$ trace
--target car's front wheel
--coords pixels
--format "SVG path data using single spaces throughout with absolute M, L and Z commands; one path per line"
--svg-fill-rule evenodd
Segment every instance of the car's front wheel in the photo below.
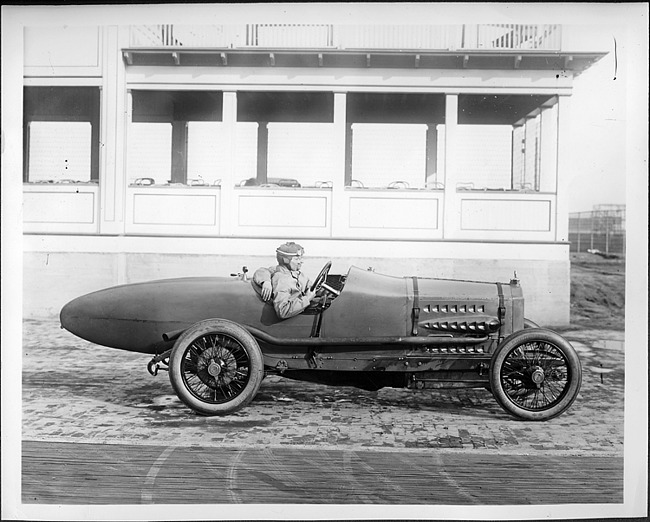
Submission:
M 492 393 L 501 406 L 509 413 L 521 419 L 535 421 L 547 420 L 559 415 L 568 409 L 577 397 L 580 388 L 582 375 L 581 366 L 578 356 L 571 344 L 558 334 L 550 330 L 538 328 L 526 328 L 511 335 L 498 347 L 492 357 L 490 368 L 490 382 Z
M 239 325 L 230 321 L 218 319 L 212 319 L 199 322 L 192 326 L 179 337 L 172 350 L 169 363 L 170 380 L 174 390 L 183 403 L 199 413 L 206 415 L 224 415 L 232 413 L 247 405 L 256 394 L 264 375 L 263 358 L 258 343 L 248 331 Z

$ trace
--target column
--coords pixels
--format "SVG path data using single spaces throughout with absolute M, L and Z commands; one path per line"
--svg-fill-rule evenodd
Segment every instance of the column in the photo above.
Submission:
M 345 175 L 344 186 L 351 186 L 352 176 L 352 142 L 353 138 L 352 129 L 352 123 L 346 121 L 345 128 L 346 126 L 345 147 Z
M 545 192 L 556 192 L 556 186 L 557 146 L 557 105 L 543 108 L 541 114 L 541 176 L 540 191 Z
M 257 147 L 257 181 L 260 185 L 268 183 L 268 122 L 258 122 Z
M 558 96 L 558 103 L 557 161 L 557 173 L 556 184 L 557 188 L 556 197 L 556 236 L 555 241 L 568 242 L 569 185 L 572 153 L 571 148 L 570 111 L 570 96 Z
M 181 120 L 172 120 L 172 139 L 171 162 L 172 166 L 171 181 L 177 183 L 188 183 L 187 168 L 187 121 Z
M 426 144 L 426 182 L 438 182 L 437 163 L 437 145 L 438 141 L 437 130 L 437 123 L 432 123 L 427 125 Z
M 525 124 L 515 124 L 513 127 L 513 156 L 512 160 L 513 164 L 513 188 L 523 188 L 526 181 L 525 174 L 525 148 L 526 144 L 525 139 Z
M 443 228 L 443 238 L 446 239 L 457 237 L 460 226 L 460 200 L 457 195 L 456 188 L 457 181 L 456 154 L 458 134 L 458 94 L 446 94 L 445 109 L 445 144 L 444 177 Z
M 221 236 L 232 236 L 235 228 L 237 215 L 236 212 L 237 203 L 235 198 L 236 154 L 236 133 L 237 111 L 237 92 L 223 92 L 222 119 L 225 133 L 227 137 L 226 144 L 226 164 L 221 182 L 220 195 L 220 214 L 219 219 Z
M 536 190 L 536 155 L 537 149 L 536 142 L 537 128 L 535 116 L 529 115 L 525 117 L 524 138 L 523 176 L 523 181 L 526 186 Z
M 333 121 L 336 143 L 336 147 L 337 155 L 334 172 L 332 174 L 332 182 L 333 182 L 330 214 L 331 216 L 331 235 L 334 237 L 341 237 L 347 235 L 349 220 L 349 205 L 348 205 L 345 192 L 347 151 L 348 149 L 347 143 L 348 127 L 346 119 L 347 93 L 343 92 L 336 92 L 334 95 L 334 110 Z
M 100 192 L 99 228 L 100 234 L 125 234 L 126 197 L 126 148 L 128 144 L 128 124 L 131 114 L 131 106 L 127 97 L 125 86 L 126 81 L 125 66 L 121 56 L 120 48 L 128 47 L 128 26 L 105 26 L 102 43 L 103 59 L 101 109 L 101 137 L 99 182 Z

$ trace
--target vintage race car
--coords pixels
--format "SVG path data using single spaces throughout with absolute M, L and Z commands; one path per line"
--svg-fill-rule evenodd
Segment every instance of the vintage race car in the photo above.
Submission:
M 383 275 L 352 266 L 346 275 L 330 275 L 330 261 L 314 280 L 313 287 L 320 295 L 317 302 L 292 319 L 280 320 L 271 304 L 262 300 L 257 284 L 247 278 L 246 269 L 235 277 L 190 277 L 116 286 L 74 299 L 60 311 L 61 327 L 82 338 L 99 345 L 154 355 L 147 367 L 153 376 L 161 369 L 169 370 L 171 383 L 180 400 L 201 415 L 224 415 L 242 408 L 254 398 L 265 375 L 276 374 L 292 379 L 372 390 L 388 387 L 419 389 L 454 387 L 487 388 L 506 411 L 522 420 L 548 420 L 566 411 L 577 397 L 581 383 L 581 364 L 575 351 L 566 339 L 525 319 L 522 289 L 516 277 L 508 283 L 501 283 Z

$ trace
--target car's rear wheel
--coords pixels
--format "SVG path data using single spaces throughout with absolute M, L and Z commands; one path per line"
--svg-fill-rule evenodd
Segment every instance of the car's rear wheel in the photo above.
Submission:
M 490 382 L 492 393 L 501 406 L 509 413 L 521 419 L 535 421 L 547 420 L 559 415 L 568 409 L 577 397 L 581 383 L 582 374 L 580 361 L 571 344 L 558 334 L 550 330 L 535 328 L 527 328 L 511 335 L 498 347 L 492 357 L 490 369 Z
M 235 412 L 248 404 L 256 394 L 264 375 L 263 358 L 258 343 L 248 331 L 239 325 L 230 321 L 218 319 L 212 319 L 197 323 L 184 332 L 175 343 L 170 356 L 169 366 L 170 380 L 174 390 L 183 403 L 199 413 L 206 415 L 223 415 Z

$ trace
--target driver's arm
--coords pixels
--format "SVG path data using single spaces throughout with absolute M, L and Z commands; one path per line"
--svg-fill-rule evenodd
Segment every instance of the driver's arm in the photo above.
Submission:
M 264 301 L 268 301 L 272 295 L 272 277 L 275 271 L 276 271 L 276 267 L 268 267 L 270 268 L 261 267 L 255 271 L 253 279 L 256 284 L 261 287 L 261 296 Z
M 321 295 L 320 289 L 316 292 L 311 291 L 312 283 L 312 281 L 303 274 L 302 277 L 304 277 L 303 281 L 302 282 L 304 295 L 310 299 L 311 302 L 316 297 Z

